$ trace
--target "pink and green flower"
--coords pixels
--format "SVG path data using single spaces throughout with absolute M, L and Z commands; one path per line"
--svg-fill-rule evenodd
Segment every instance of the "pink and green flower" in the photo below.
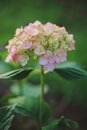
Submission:
M 72 34 L 68 34 L 68 33 L 64 27 L 60 27 L 56 25 L 49 22 L 43 25 L 40 21 L 35 21 L 37 22 L 31 23 L 27 26 L 19 28 L 16 29 L 16 32 L 13 38 L 8 42 L 9 44 L 5 47 L 8 49 L 8 53 L 9 53 L 6 59 L 6 62 L 10 62 L 12 61 L 16 63 L 16 64 L 20 64 L 23 66 L 25 66 L 28 62 L 31 57 L 30 54 L 31 52 L 33 55 L 34 58 L 36 56 L 40 65 L 43 65 L 46 70 L 53 71 L 55 68 L 56 64 L 60 64 L 62 62 L 66 61 L 67 57 L 67 51 L 74 50 L 75 48 L 75 42 Z

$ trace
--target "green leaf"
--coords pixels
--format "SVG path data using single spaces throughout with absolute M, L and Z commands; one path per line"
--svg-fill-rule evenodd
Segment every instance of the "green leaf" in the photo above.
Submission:
M 4 104 L 8 103 L 8 100 L 17 96 L 18 95 L 13 94 L 9 93 L 11 94 L 8 94 L 4 96 L 1 98 L 0 99 L 0 103 L 6 103 Z
M 41 90 L 40 85 L 35 85 L 31 84 L 27 83 L 29 84 L 24 84 L 23 89 L 23 94 L 24 96 L 35 97 L 39 97 L 41 92 Z M 44 85 L 44 94 L 48 92 L 49 88 L 47 85 Z M 27 91 L 26 92 L 26 90 L 27 90 Z
M 40 87 L 40 85 L 36 85 L 28 83 L 25 83 L 21 81 L 19 81 L 17 82 L 21 82 L 22 86 L 22 94 L 23 96 L 34 97 L 39 97 L 41 92 Z M 11 86 L 11 90 L 14 94 L 19 95 L 20 95 L 20 86 L 19 88 L 18 83 L 16 83 Z M 49 88 L 46 84 L 44 87 L 44 93 L 47 93 L 49 90 Z M 27 91 L 26 92 L 26 90 L 27 90 Z
M 19 69 L 8 72 L 4 74 L 0 74 L 0 79 L 7 79 L 18 80 L 26 78 L 29 74 L 30 72 L 31 74 L 32 69 L 30 68 L 28 69 Z
M 55 120 L 47 125 L 47 126 L 42 127 L 42 130 L 74 130 L 78 128 L 78 123 L 75 121 L 65 118 L 63 116 L 59 119 Z
M 9 103 L 17 103 L 16 107 L 15 112 L 22 115 L 23 116 L 27 116 L 35 118 L 37 121 L 38 123 L 39 121 L 39 113 L 40 109 L 39 111 L 40 105 L 40 100 L 37 98 L 23 97 L 17 97 L 19 98 L 14 98 L 9 100 Z M 47 121 L 50 117 L 50 110 L 49 105 L 45 102 L 44 101 L 43 108 L 43 121 L 42 119 L 43 125 L 46 121 L 47 123 Z
M 80 67 L 81 66 L 75 63 L 74 63 L 70 62 L 72 63 L 66 62 L 63 63 L 58 66 L 57 65 L 57 69 L 56 67 L 54 71 L 62 77 L 68 80 L 72 80 L 86 78 L 87 76 L 87 72 Z
M 0 74 L 4 73 L 11 70 L 11 66 L 3 61 L 1 59 L 0 62 Z
M 72 129 L 77 129 L 78 127 L 78 123 L 77 122 L 70 119 L 66 119 L 68 118 L 64 119 L 64 122 L 66 126 Z
M 14 114 L 13 116 L 14 113 L 15 105 L 11 106 L 7 106 L 3 107 L 0 108 L 0 130 L 8 130 L 11 125 L 11 121 L 13 120 Z
M 42 127 L 42 130 L 58 130 L 58 127 L 57 127 L 60 120 L 54 120 L 54 121 L 50 123 L 46 126 Z

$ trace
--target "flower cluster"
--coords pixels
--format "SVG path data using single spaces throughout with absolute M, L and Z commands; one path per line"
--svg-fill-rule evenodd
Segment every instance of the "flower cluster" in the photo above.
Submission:
M 40 66 L 41 65 L 43 65 L 46 70 L 53 71 L 57 63 L 59 64 L 60 63 L 66 61 L 67 51 L 72 50 L 76 49 L 75 48 L 74 44 L 75 42 L 72 34 L 68 34 L 64 27 L 60 27 L 54 24 L 50 23 L 49 22 L 43 25 L 41 22 L 37 21 L 33 23 L 31 23 L 27 26 L 19 28 L 16 29 L 16 31 L 15 35 L 13 39 L 9 40 L 9 44 L 5 47 L 8 49 L 8 53 L 9 53 L 6 59 L 6 62 L 14 61 L 17 65 L 19 63 L 23 66 L 25 66 L 26 65 L 28 61 L 31 56 L 35 56 L 38 58 Z

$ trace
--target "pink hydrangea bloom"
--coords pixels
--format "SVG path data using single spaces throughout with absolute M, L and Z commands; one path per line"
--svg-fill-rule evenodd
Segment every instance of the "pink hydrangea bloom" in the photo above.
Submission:
M 28 62 L 31 56 L 35 56 L 38 58 L 40 66 L 41 65 L 43 65 L 46 70 L 53 71 L 55 68 L 56 64 L 60 64 L 62 62 L 66 61 L 67 57 L 67 51 L 70 51 L 75 49 L 75 42 L 72 34 L 68 34 L 68 33 L 65 28 L 66 27 L 60 27 L 56 25 L 49 22 L 45 24 L 43 24 L 39 21 L 35 21 L 34 23 L 31 23 L 24 27 L 18 28 L 17 27 L 16 32 L 13 38 L 14 39 L 9 40 L 9 44 L 5 47 L 8 49 L 8 55 L 6 59 L 6 62 L 10 62 L 12 61 L 16 63 L 16 64 L 20 64 L 23 66 L 25 66 Z

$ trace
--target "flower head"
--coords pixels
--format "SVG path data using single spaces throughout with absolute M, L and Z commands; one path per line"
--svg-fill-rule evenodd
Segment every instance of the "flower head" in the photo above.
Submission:
M 16 32 L 13 38 L 14 39 L 9 40 L 9 44 L 5 47 L 8 49 L 8 53 L 9 53 L 6 59 L 6 62 L 8 62 L 12 61 L 16 63 L 16 64 L 20 63 L 23 67 L 24 66 L 28 63 L 28 59 L 29 61 L 31 55 L 30 54 L 35 57 L 35 56 L 38 58 L 40 66 L 41 65 L 43 65 L 46 70 L 53 71 L 56 65 L 62 62 L 66 61 L 67 57 L 67 51 L 74 50 L 75 48 L 75 42 L 72 34 L 68 34 L 68 33 L 65 28 L 66 27 L 60 27 L 56 25 L 49 22 L 43 25 L 40 21 L 36 21 L 36 22 L 28 24 L 29 25 L 24 27 L 18 28 L 17 27 Z

